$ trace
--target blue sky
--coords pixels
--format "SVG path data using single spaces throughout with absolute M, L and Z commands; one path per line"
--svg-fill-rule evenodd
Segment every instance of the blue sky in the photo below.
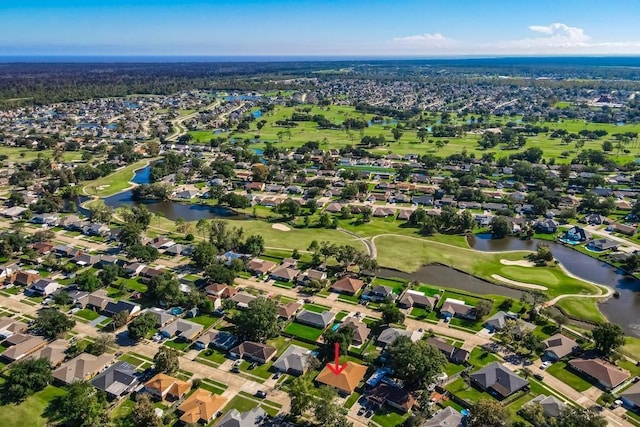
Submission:
M 183 0 L 179 1 L 155 0 L 0 0 L 0 55 L 323 55 L 404 56 L 586 54 L 640 54 L 640 27 L 636 24 L 640 11 L 640 0 L 611 0 L 607 2 L 587 0 L 542 0 L 517 2 L 500 0 L 394 0 L 261 0 Z

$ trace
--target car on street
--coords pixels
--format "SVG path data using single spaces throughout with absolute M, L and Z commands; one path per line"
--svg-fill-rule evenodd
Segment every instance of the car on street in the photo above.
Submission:
M 544 361 L 539 368 L 543 370 L 546 369 L 552 365 L 552 362 L 548 361 Z
M 256 397 L 261 398 L 266 398 L 267 396 L 267 395 L 264 391 L 260 390 L 258 390 L 255 394 Z

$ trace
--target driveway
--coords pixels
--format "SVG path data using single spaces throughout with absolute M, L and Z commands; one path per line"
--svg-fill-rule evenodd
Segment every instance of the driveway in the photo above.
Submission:
M 93 320 L 88 323 L 91 326 L 96 327 L 102 322 L 107 319 L 109 318 L 103 315 L 100 315 L 100 316 Z

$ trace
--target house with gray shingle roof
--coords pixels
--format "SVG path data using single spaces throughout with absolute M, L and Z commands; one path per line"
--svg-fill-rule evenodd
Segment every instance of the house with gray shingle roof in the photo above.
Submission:
M 329 311 L 325 311 L 321 313 L 314 312 L 307 310 L 302 310 L 296 317 L 296 322 L 310 326 L 318 328 L 323 329 L 327 327 L 334 321 L 336 314 Z

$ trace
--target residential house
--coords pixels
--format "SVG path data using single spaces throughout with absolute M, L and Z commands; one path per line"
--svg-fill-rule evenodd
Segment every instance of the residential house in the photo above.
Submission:
M 59 289 L 61 285 L 53 280 L 41 278 L 35 282 L 30 285 L 27 290 L 31 293 L 42 296 L 46 296 L 50 295 Z
M 136 368 L 127 362 L 119 361 L 114 364 L 98 375 L 91 381 L 92 385 L 99 390 L 105 392 L 110 399 L 118 399 L 134 390 L 138 386 L 139 381 Z
M 264 344 L 250 341 L 246 341 L 229 350 L 230 355 L 233 357 L 257 362 L 262 364 L 266 363 L 274 357 L 277 352 L 277 348 Z
M 178 406 L 177 411 L 181 414 L 179 419 L 184 423 L 190 425 L 198 423 L 207 424 L 211 422 L 222 408 L 227 402 L 227 398 L 199 388 Z
M 616 387 L 629 378 L 630 376 L 629 372 L 598 358 L 592 359 L 584 359 L 578 358 L 569 361 L 569 365 L 578 372 L 584 375 L 601 386 L 605 389 L 611 389 Z
M 353 339 L 352 344 L 355 346 L 359 346 L 365 343 L 370 335 L 371 331 L 367 325 L 359 319 L 353 316 L 343 319 L 340 329 L 345 328 L 349 328 L 353 330 Z
M 303 375 L 309 367 L 309 359 L 311 357 L 311 350 L 292 344 L 285 351 L 273 364 L 273 368 L 281 372 L 282 372 L 294 375 Z
M 349 395 L 355 391 L 358 385 L 362 380 L 367 371 L 367 367 L 350 361 L 345 364 L 345 368 L 337 375 L 326 365 L 320 373 L 319 373 L 315 380 L 317 383 L 335 388 L 338 392 L 340 394 L 344 396 Z
M 54 379 L 64 384 L 70 384 L 76 381 L 88 380 L 89 379 L 101 371 L 113 361 L 113 354 L 105 353 L 99 356 L 95 356 L 87 353 L 82 353 L 61 366 L 57 369 L 53 371 L 53 375 Z
M 298 284 L 304 284 L 312 280 L 323 281 L 327 279 L 327 275 L 326 271 L 322 271 L 317 269 L 309 269 L 299 276 L 298 277 Z
M 249 411 L 241 413 L 235 408 L 230 411 L 218 422 L 217 427 L 258 427 L 264 425 L 264 422 L 268 417 L 267 413 L 260 407 L 256 407 Z
M 248 271 L 257 276 L 260 276 L 268 273 L 278 265 L 275 262 L 254 258 L 247 263 L 247 271 Z
M 230 298 L 234 296 L 237 292 L 236 288 L 227 285 L 227 284 L 214 283 L 205 287 L 204 289 L 207 295 L 212 296 L 218 298 Z
M 624 404 L 630 408 L 636 411 L 640 410 L 640 382 L 637 382 L 625 390 L 621 393 L 620 397 Z
M 591 235 L 585 229 L 575 226 L 567 230 L 564 236 L 565 239 L 574 242 L 584 242 L 590 239 Z
M 599 252 L 610 250 L 616 251 L 620 244 L 619 242 L 604 238 L 596 239 L 590 241 L 586 246 L 589 249 Z
M 297 269 L 281 266 L 270 272 L 270 277 L 274 280 L 278 280 L 288 282 L 293 280 L 301 273 Z
M 350 295 L 354 295 L 363 287 L 364 283 L 362 280 L 347 276 L 346 276 L 334 282 L 331 286 L 331 290 L 335 292 L 342 293 Z
M 426 296 L 424 292 L 417 291 L 415 290 L 407 289 L 400 297 L 397 304 L 401 307 L 407 309 L 414 307 L 425 308 L 429 310 L 433 310 L 436 305 L 438 301 L 438 295 L 432 297 Z
M 614 223 L 607 227 L 608 230 L 632 236 L 637 232 L 637 227 L 634 225 L 629 225 L 617 223 Z
M 100 262 L 101 258 L 97 255 L 93 255 L 85 253 L 79 253 L 70 260 L 70 262 L 82 267 L 92 266 Z
M 176 244 L 166 249 L 165 254 L 167 255 L 174 256 L 189 255 L 192 251 L 193 250 L 192 246 L 180 244 Z
M 536 404 L 540 404 L 543 410 L 544 416 L 548 418 L 555 418 L 560 416 L 563 411 L 567 408 L 567 404 L 554 396 L 539 395 L 524 405 L 523 407 L 530 405 Z
M 5 345 L 14 343 L 0 355 L 3 359 L 11 363 L 22 359 L 41 348 L 45 346 L 47 342 L 42 337 L 29 335 L 15 334 L 6 339 L 4 343 Z
M 235 302 L 238 308 L 244 309 L 248 308 L 250 302 L 256 299 L 257 297 L 251 294 L 244 292 L 239 292 L 230 299 Z
M 159 250 L 162 249 L 166 249 L 176 244 L 175 241 L 174 241 L 170 239 L 165 236 L 158 236 L 153 239 L 147 243 L 147 245 Z
M 29 286 L 33 283 L 40 279 L 40 275 L 26 271 L 19 271 L 10 278 L 9 282 L 19 286 Z
M 129 318 L 137 316 L 141 310 L 141 305 L 125 300 L 120 300 L 118 301 L 108 301 L 104 309 L 103 310 L 103 314 L 110 317 L 118 313 L 125 312 L 127 313 Z
M 426 342 L 441 351 L 450 362 L 457 364 L 462 364 L 466 362 L 470 356 L 468 351 L 458 347 L 456 347 L 438 338 L 434 337 L 429 337 Z
M 466 426 L 465 417 L 458 411 L 452 407 L 450 406 L 443 408 L 437 412 L 429 419 L 423 423 L 421 427 L 462 427 Z
M 469 306 L 463 301 L 451 298 L 447 298 L 444 302 L 440 309 L 440 313 L 443 318 L 448 319 L 453 317 L 457 317 L 470 320 L 477 320 L 477 315 L 475 307 Z
M 372 389 L 366 397 L 366 400 L 376 407 L 380 408 L 386 404 L 402 412 L 409 412 L 413 407 L 416 402 L 415 397 L 409 392 L 389 381 L 382 380 L 379 384 Z
M 185 190 L 174 193 L 174 197 L 177 199 L 189 200 L 196 197 L 200 194 L 198 191 L 194 190 Z
M 512 321 L 517 322 L 515 334 L 517 338 L 527 331 L 535 330 L 535 325 L 519 319 L 517 314 L 509 312 L 499 311 L 485 321 L 484 326 L 491 332 L 501 331 L 507 324 L 508 321 Z
M 133 262 L 124 266 L 125 273 L 130 277 L 134 277 L 139 275 L 146 266 L 147 265 L 135 262 Z
M 302 307 L 302 304 L 298 302 L 292 302 L 282 305 L 282 304 L 278 306 L 278 316 L 286 320 L 290 320 L 297 314 L 299 309 Z
M 79 303 L 79 308 L 88 308 L 98 312 L 102 312 L 104 310 L 108 303 L 112 301 L 107 295 L 107 291 L 104 289 L 100 289 L 89 294 L 86 299 L 82 299 Z
M 31 247 L 34 251 L 40 255 L 45 255 L 50 254 L 54 247 L 55 246 L 50 243 L 46 242 L 37 242 L 33 244 L 32 243 Z M 2 276 L 0 275 L 0 277 L 4 277 Z
M 296 322 L 317 328 L 324 329 L 330 325 L 334 321 L 336 314 L 329 311 L 325 311 L 321 313 L 314 312 L 307 310 L 303 310 L 296 315 Z
M 558 232 L 558 223 L 552 219 L 542 219 L 534 222 L 534 228 L 536 232 L 541 233 L 552 234 Z
M 543 341 L 546 348 L 544 355 L 547 359 L 555 360 L 559 360 L 571 355 L 580 347 L 576 341 L 562 334 L 556 334 Z
M 140 272 L 139 274 L 142 278 L 142 282 L 147 284 L 150 283 L 153 278 L 161 276 L 164 272 L 163 270 L 158 269 L 145 266 Z
M 409 338 L 412 342 L 416 342 L 421 339 L 424 335 L 424 331 L 421 329 L 414 331 L 390 327 L 381 332 L 376 342 L 376 344 L 380 346 L 385 347 L 392 344 L 396 341 L 399 336 L 405 336 Z
M 160 330 L 160 334 L 168 338 L 175 337 L 179 340 L 186 342 L 189 342 L 196 338 L 203 330 L 203 325 L 181 319 L 179 319 L 171 323 L 170 323 Z
M 64 361 L 66 357 L 66 351 L 69 346 L 69 341 L 62 339 L 57 339 L 31 354 L 28 358 L 35 359 L 46 359 L 52 367 L 56 367 Z
M 222 350 L 227 351 L 233 347 L 238 343 L 239 339 L 238 337 L 230 333 L 213 329 L 210 330 L 199 336 L 195 344 L 196 347 L 202 349 L 209 347 L 216 348 Z
M 387 286 L 377 285 L 372 288 L 366 290 L 362 293 L 361 298 L 365 300 L 377 302 L 388 301 L 394 301 L 397 299 L 398 295 L 394 293 L 394 288 Z
M 191 388 L 191 384 L 187 382 L 159 372 L 144 385 L 144 391 L 150 394 L 157 399 L 164 401 L 173 401 L 181 399 Z
M 172 322 L 176 320 L 176 317 L 165 310 L 155 307 L 149 309 L 144 311 L 144 313 L 148 313 L 154 316 L 156 320 L 156 327 L 161 328 Z
M 499 398 L 503 399 L 529 386 L 529 382 L 516 374 L 498 362 L 493 362 L 487 366 L 469 375 L 472 383 L 484 391 L 490 392 Z

